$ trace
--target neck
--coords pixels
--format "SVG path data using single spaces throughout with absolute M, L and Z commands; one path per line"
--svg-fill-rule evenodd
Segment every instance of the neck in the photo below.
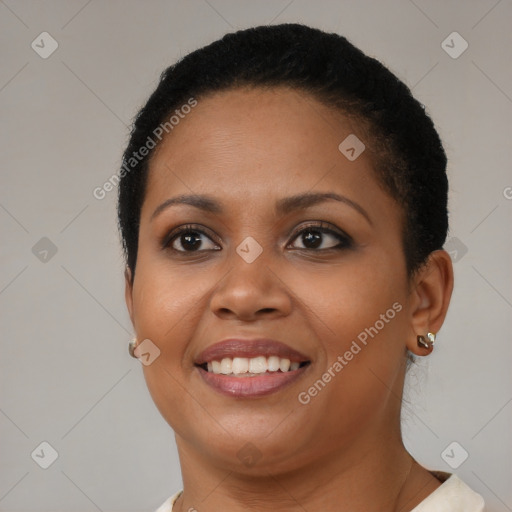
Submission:
M 277 508 L 284 512 L 311 510 L 332 510 L 360 512 L 376 509 L 376 503 L 380 512 L 389 512 L 410 510 L 434 489 L 433 476 L 426 482 L 423 468 L 419 467 L 404 448 L 399 431 L 387 437 L 372 432 L 336 453 L 332 452 L 288 472 L 272 473 L 272 466 L 260 469 L 257 474 L 238 473 L 231 467 L 222 468 L 193 449 L 181 438 L 177 438 L 184 485 L 184 492 L 176 504 L 174 510 L 227 510 L 234 512 L 250 510 L 273 511 Z

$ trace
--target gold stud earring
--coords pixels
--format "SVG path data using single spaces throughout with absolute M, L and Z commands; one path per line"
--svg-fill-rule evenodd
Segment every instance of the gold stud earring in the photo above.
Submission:
M 436 337 L 435 333 L 429 332 L 426 335 L 426 337 L 422 335 L 418 335 L 417 338 L 417 343 L 420 348 L 424 348 L 430 350 L 432 350 L 435 342 Z
M 129 343 L 129 347 L 128 347 L 130 355 L 134 358 L 138 359 L 134 352 L 136 348 L 137 344 L 137 338 L 133 338 Z

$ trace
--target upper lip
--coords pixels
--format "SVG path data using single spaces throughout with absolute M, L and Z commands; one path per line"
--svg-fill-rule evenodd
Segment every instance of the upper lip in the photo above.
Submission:
M 216 343 L 210 346 L 200 353 L 194 363 L 199 365 L 216 360 L 216 362 L 228 357 L 230 358 L 239 357 L 251 358 L 259 356 L 278 356 L 282 358 L 286 358 L 293 362 L 295 361 L 300 362 L 309 361 L 308 357 L 282 342 L 275 340 L 262 338 L 252 339 L 230 338 Z

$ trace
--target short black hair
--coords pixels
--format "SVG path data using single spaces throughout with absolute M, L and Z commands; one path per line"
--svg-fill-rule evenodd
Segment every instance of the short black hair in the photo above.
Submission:
M 282 24 L 270 26 L 260 26 L 230 33 L 218 40 L 189 54 L 163 71 L 158 85 L 135 118 L 119 175 L 118 220 L 127 265 L 133 278 L 136 266 L 140 217 L 147 182 L 149 161 L 161 136 L 161 125 L 171 128 L 173 113 L 187 112 L 183 107 L 211 93 L 243 87 L 289 87 L 309 94 L 321 102 L 357 120 L 368 135 L 364 142 L 375 155 L 372 162 L 376 175 L 383 187 L 401 206 L 403 213 L 403 245 L 408 275 L 412 274 L 424 264 L 432 251 L 442 248 L 448 232 L 448 182 L 446 172 L 447 159 L 439 136 L 423 105 L 412 96 L 410 89 L 379 61 L 366 55 L 342 36 L 300 24 Z

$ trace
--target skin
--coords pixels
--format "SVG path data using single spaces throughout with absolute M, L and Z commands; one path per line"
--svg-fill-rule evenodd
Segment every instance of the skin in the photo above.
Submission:
M 373 174 L 371 144 L 358 124 L 305 94 L 282 87 L 270 89 L 234 89 L 200 98 L 197 106 L 174 129 L 153 154 L 145 199 L 142 207 L 137 265 L 134 278 L 126 271 L 126 303 L 139 342 L 147 338 L 160 348 L 160 356 L 143 369 L 148 388 L 158 409 L 175 432 L 185 490 L 173 510 L 276 510 L 374 510 L 377 503 L 380 511 L 411 510 L 441 483 L 412 459 L 403 446 L 400 431 L 400 409 L 405 373 L 406 349 L 422 357 L 430 352 L 417 346 L 416 335 L 439 330 L 445 318 L 453 286 L 451 258 L 443 250 L 432 253 L 425 267 L 408 279 L 401 237 L 403 211 L 383 189 Z M 277 338 L 308 356 L 311 363 L 301 378 L 279 392 L 259 398 L 233 398 L 222 395 L 204 384 L 193 362 L 200 352 L 217 341 L 233 336 Z M 365 328 L 372 326 L 396 302 L 403 307 L 306 406 L 296 398 L 326 372 Z M 360 206 L 369 218 L 347 203 L 329 200 L 277 216 L 274 203 L 283 197 L 314 192 L 335 192 Z M 157 207 L 175 195 L 207 194 L 223 205 L 224 213 L 208 213 L 189 205 L 171 205 L 152 218 Z M 334 234 L 322 234 L 319 248 L 312 248 L 299 233 L 305 224 L 322 221 L 335 232 L 346 232 L 354 242 L 349 248 L 333 249 L 340 242 Z M 186 224 L 207 230 L 198 251 L 186 251 L 179 236 L 165 249 L 160 241 L 176 227 Z M 337 148 L 349 134 L 356 134 L 366 145 L 366 150 L 352 163 Z M 264 249 L 255 261 L 247 264 L 235 249 L 249 235 Z M 260 457 L 251 467 L 243 464 L 236 453 L 250 441 Z

